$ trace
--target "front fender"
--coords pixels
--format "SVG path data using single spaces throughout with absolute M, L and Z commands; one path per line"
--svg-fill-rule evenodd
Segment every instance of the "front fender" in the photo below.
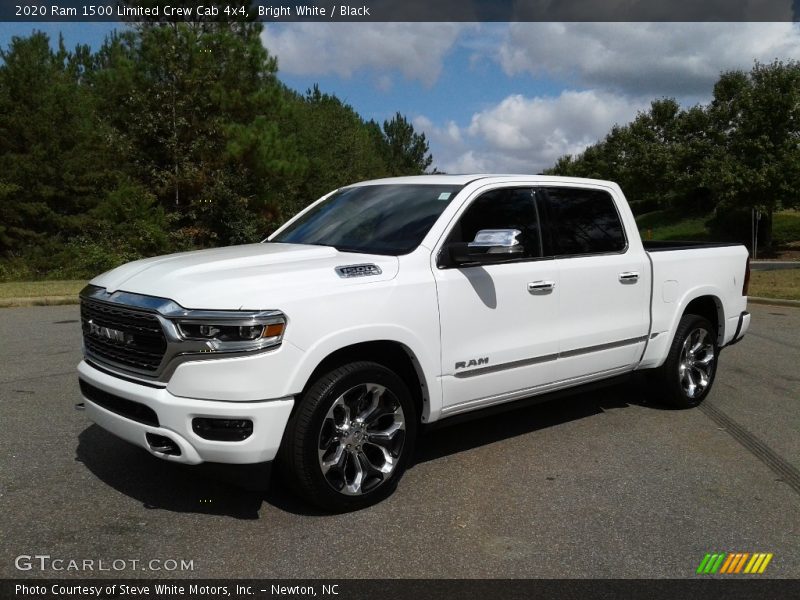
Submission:
M 441 412 L 442 398 L 439 371 L 439 357 L 428 350 L 428 345 L 410 329 L 395 324 L 371 324 L 328 333 L 302 352 L 301 358 L 294 367 L 287 379 L 286 395 L 296 395 L 304 389 L 315 369 L 329 356 L 339 350 L 356 344 L 380 341 L 394 342 L 403 345 L 417 367 L 417 371 L 424 386 L 423 421 L 428 422 L 438 419 Z

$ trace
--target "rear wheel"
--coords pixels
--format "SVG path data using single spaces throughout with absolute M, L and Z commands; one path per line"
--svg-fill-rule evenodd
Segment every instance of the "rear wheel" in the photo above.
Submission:
M 324 509 L 338 512 L 359 509 L 380 501 L 393 492 L 411 457 L 416 429 L 416 412 L 407 386 L 397 375 L 382 365 L 370 362 L 354 362 L 335 369 L 317 379 L 300 399 L 296 410 L 288 425 L 281 453 L 283 467 L 298 492 L 309 500 Z
M 699 405 L 710 392 L 714 381 L 719 350 L 716 343 L 717 333 L 712 323 L 705 318 L 697 315 L 687 314 L 682 317 L 666 361 L 656 372 L 657 380 L 660 385 L 663 399 L 674 406 L 681 408 L 690 408 Z

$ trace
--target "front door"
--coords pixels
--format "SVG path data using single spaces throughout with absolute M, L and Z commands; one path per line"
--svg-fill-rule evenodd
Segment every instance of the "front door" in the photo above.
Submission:
M 443 416 L 527 395 L 533 389 L 554 381 L 556 377 L 554 366 L 559 347 L 558 310 L 560 287 L 555 260 L 545 258 L 538 216 L 537 195 L 531 187 L 497 188 L 479 193 L 467 204 L 448 236 L 435 268 L 441 328 Z M 485 229 L 516 229 L 522 232 L 518 239 L 524 244 L 524 256 L 505 263 L 459 267 L 449 264 L 446 257 L 446 243 L 472 241 L 478 231 Z

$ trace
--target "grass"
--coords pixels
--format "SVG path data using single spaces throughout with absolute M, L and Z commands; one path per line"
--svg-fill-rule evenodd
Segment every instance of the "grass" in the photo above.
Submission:
M 752 271 L 751 276 L 749 290 L 749 295 L 758 297 L 800 300 L 800 269 L 783 269 L 785 270 L 761 271 Z
M 32 281 L 10 282 L 0 283 L 0 299 L 21 298 L 37 298 L 59 296 L 76 296 L 82 288 L 86 285 L 86 281 L 82 280 L 55 280 L 53 281 Z
M 662 210 L 639 215 L 636 219 L 639 230 L 643 239 L 662 240 L 690 240 L 697 241 L 710 240 L 710 236 L 705 223 L 712 215 L 698 216 L 682 219 L 673 211 Z M 784 244 L 800 240 L 800 211 L 794 210 L 783 210 L 775 213 L 773 224 L 773 239 L 776 244 Z
M 800 240 L 800 211 L 793 210 L 791 211 L 787 210 L 776 213 L 773 218 L 773 238 L 776 243 L 788 243 Z
M 644 226 L 639 222 L 640 234 L 644 240 L 678 240 L 701 241 L 709 239 L 709 234 L 706 228 L 705 223 L 708 217 L 697 217 L 683 220 L 669 224 L 662 224 L 655 226 Z

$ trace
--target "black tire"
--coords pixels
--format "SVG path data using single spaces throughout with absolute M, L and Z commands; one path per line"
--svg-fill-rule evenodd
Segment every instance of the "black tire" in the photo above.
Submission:
M 279 458 L 281 468 L 292 487 L 304 498 L 327 511 L 343 512 L 361 509 L 381 501 L 394 491 L 412 456 L 417 429 L 417 416 L 413 400 L 406 384 L 392 371 L 377 363 L 361 361 L 346 364 L 318 377 L 298 400 L 298 404 L 286 428 Z M 358 418 L 374 415 L 373 421 Z M 386 432 L 398 427 L 401 420 L 404 428 Z M 385 474 L 380 469 L 392 469 Z
M 654 383 L 658 386 L 660 397 L 667 403 L 678 408 L 692 408 L 697 406 L 705 399 L 712 389 L 716 373 L 719 354 L 716 329 L 709 320 L 699 315 L 685 314 L 680 321 L 666 360 L 663 365 L 654 371 Z

